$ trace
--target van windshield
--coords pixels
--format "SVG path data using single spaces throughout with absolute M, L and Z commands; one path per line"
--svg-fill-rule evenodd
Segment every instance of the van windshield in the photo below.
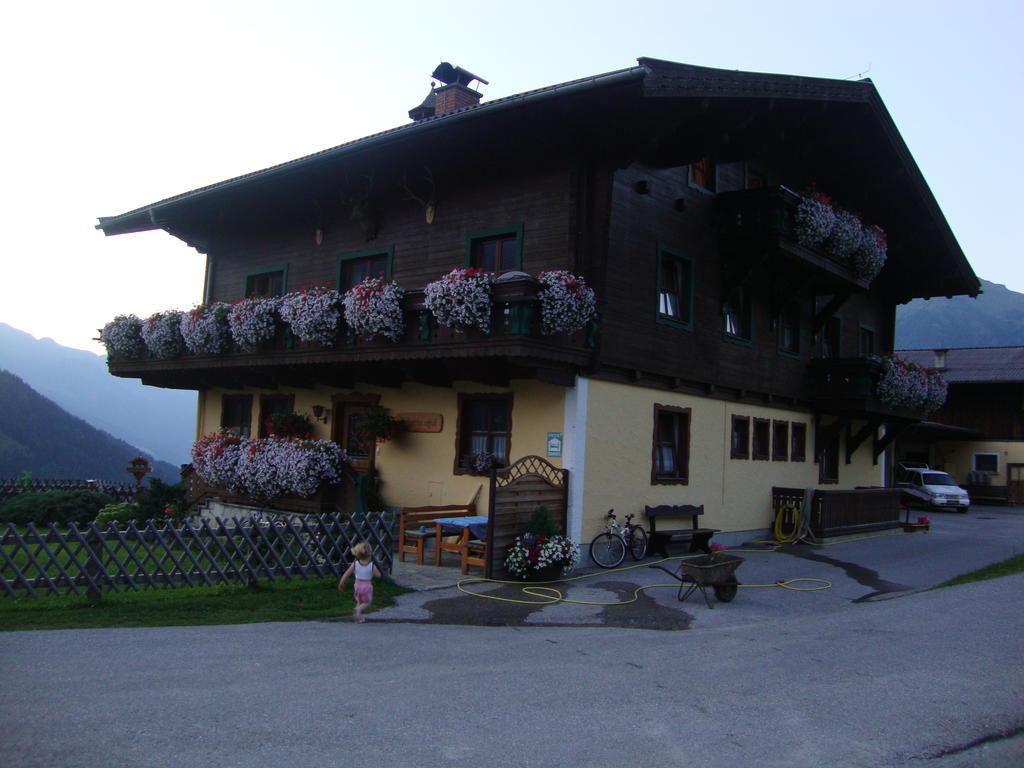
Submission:
M 923 484 L 927 485 L 944 486 L 956 486 L 956 483 L 952 477 L 945 473 L 932 472 L 923 474 Z

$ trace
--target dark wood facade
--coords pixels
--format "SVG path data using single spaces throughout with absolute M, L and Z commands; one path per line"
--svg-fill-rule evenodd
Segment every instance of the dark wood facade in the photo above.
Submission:
M 528 377 L 568 385 L 577 374 L 731 399 L 776 402 L 839 419 L 913 418 L 913 414 L 892 414 L 866 394 L 854 403 L 845 398 L 847 378 L 821 376 L 824 330 L 830 323 L 837 335 L 826 355 L 840 368 L 862 352 L 863 330 L 870 329 L 876 353 L 892 349 L 895 304 L 917 296 L 975 294 L 980 287 L 871 83 L 719 71 L 642 58 L 636 67 L 458 110 L 100 221 L 107 235 L 162 228 L 209 255 L 206 300 L 233 301 L 244 296 L 248 275 L 285 267 L 287 292 L 320 283 L 336 286 L 343 258 L 368 251 L 387 254 L 391 277 L 411 291 L 406 300 L 409 331 L 401 341 L 321 347 L 281 344 L 259 353 L 161 360 L 110 360 L 110 372 L 166 387 L 353 385 L 358 380 L 398 386 L 406 380 L 445 385 L 456 377 L 497 384 Z M 423 285 L 467 263 L 467 244 L 474 234 L 506 229 L 517 233 L 523 273 L 565 268 L 586 278 L 600 300 L 597 336 L 541 336 L 537 327 L 511 328 L 499 301 L 494 332 L 486 338 L 434 328 L 425 337 L 417 321 Z M 814 183 L 889 235 L 889 261 L 873 283 L 862 282 L 824 255 L 796 244 L 791 232 L 758 223 L 790 204 L 788 189 L 804 189 Z M 659 315 L 659 259 L 666 251 L 690 265 L 692 312 L 685 323 L 667 323 Z M 741 287 L 750 298 L 750 338 L 736 339 L 723 332 L 723 301 Z M 780 350 L 780 318 L 784 308 L 796 317 L 796 347 Z M 528 280 L 501 288 L 513 300 L 530 301 Z M 697 184 L 694 169 L 700 165 L 712 175 Z M 934 267 L 923 275 L 914 267 L 926 258 Z

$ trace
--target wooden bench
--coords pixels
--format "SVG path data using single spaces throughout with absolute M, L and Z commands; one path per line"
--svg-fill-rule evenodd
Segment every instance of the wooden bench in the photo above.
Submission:
M 667 546 L 670 540 L 686 540 L 690 542 L 689 552 L 703 551 L 710 554 L 710 539 L 721 529 L 704 528 L 699 525 L 699 517 L 704 514 L 704 507 L 691 505 L 658 505 L 660 506 L 645 506 L 645 513 L 649 522 L 649 551 L 655 551 L 663 557 L 668 557 Z M 692 524 L 690 528 L 667 529 L 658 530 L 658 520 L 664 518 L 677 519 L 690 518 Z
M 398 537 L 399 562 L 404 562 L 404 554 L 415 554 L 417 564 L 424 564 L 425 544 L 427 540 L 436 537 L 436 528 L 434 521 L 439 518 L 472 516 L 476 514 L 475 504 L 468 505 L 454 505 L 407 507 L 401 509 L 400 514 Z

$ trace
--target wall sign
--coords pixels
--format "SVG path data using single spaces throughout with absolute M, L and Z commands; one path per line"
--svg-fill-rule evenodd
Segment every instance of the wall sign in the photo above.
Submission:
M 411 412 L 409 413 L 398 413 L 395 417 L 404 424 L 406 431 L 424 433 L 438 433 L 442 431 L 443 427 L 443 414 L 439 413 Z
M 562 450 L 563 436 L 561 432 L 549 432 L 547 438 L 547 457 L 562 457 Z

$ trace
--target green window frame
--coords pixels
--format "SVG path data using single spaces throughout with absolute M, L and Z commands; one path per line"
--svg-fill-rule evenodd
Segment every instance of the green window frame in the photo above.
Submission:
M 386 280 L 391 278 L 392 273 L 394 246 L 390 246 L 382 248 L 367 249 L 341 255 L 337 257 L 336 278 L 336 283 L 338 291 L 344 294 L 349 289 L 375 271 Z M 384 264 L 383 276 L 379 274 L 381 270 L 372 268 L 382 260 Z
M 748 285 L 740 285 L 735 287 L 722 303 L 723 334 L 726 340 L 745 345 L 752 345 L 753 335 L 753 288 Z
M 692 258 L 670 247 L 659 244 L 657 254 L 657 278 L 656 289 L 657 303 L 656 322 L 687 330 L 693 330 L 693 320 L 694 274 Z
M 522 270 L 523 224 L 509 226 L 475 231 L 467 233 L 464 261 L 464 267 L 476 267 L 500 274 L 504 272 Z
M 801 309 L 799 303 L 791 300 L 783 305 L 777 317 L 777 344 L 779 353 L 789 357 L 799 358 L 801 353 Z
M 281 265 L 248 272 L 245 276 L 244 297 L 256 296 L 273 297 L 284 295 L 287 289 L 288 275 L 288 265 Z
M 821 357 L 824 359 L 837 359 L 841 357 L 842 353 L 842 321 L 840 316 L 836 315 L 828 318 L 822 328 L 821 335 Z

